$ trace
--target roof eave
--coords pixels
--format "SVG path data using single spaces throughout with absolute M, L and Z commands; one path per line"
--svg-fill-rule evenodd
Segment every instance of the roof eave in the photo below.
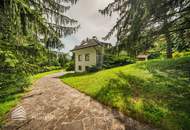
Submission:
M 95 46 L 99 46 L 97 45 L 92 45 L 94 46 L 85 47 L 77 49 L 74 49 L 70 50 L 71 52 L 84 49 L 94 47 Z

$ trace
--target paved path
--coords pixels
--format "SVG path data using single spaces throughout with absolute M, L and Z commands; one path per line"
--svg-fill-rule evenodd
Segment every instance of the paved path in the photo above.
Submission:
M 37 81 L 33 86 L 33 90 L 24 96 L 21 102 L 15 109 L 22 105 L 26 113 L 26 120 L 22 121 L 15 121 L 11 119 L 11 112 L 8 117 L 6 126 L 3 128 L 6 130 L 66 130 L 152 130 L 151 128 L 123 115 L 123 114 L 115 110 L 105 106 L 96 101 L 91 98 L 68 86 L 62 83 L 57 77 L 61 75 L 61 73 L 56 74 L 47 76 Z

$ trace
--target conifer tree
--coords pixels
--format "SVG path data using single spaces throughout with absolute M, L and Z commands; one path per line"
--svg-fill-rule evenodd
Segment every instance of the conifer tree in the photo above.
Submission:
M 122 46 L 129 48 L 127 49 L 132 49 L 150 41 L 155 39 L 163 35 L 164 35 L 167 43 L 167 57 L 170 58 L 172 57 L 172 50 L 173 44 L 171 39 L 173 35 L 180 32 L 184 36 L 190 29 L 190 0 L 116 0 L 111 3 L 104 9 L 100 10 L 101 14 L 111 16 L 115 12 L 119 12 L 119 17 L 117 22 L 111 30 L 105 37 L 107 40 L 116 30 L 117 32 L 118 39 L 123 45 Z

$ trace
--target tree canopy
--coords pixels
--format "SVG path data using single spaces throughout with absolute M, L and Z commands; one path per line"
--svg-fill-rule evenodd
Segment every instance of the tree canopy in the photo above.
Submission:
M 70 18 L 65 15 L 65 12 L 68 11 L 73 4 L 76 4 L 77 0 L 1 0 L 0 3 L 0 63 L 0 89 L 8 87 L 20 87 L 27 86 L 28 80 L 27 81 L 28 74 L 29 75 L 45 71 L 47 71 L 49 66 L 59 65 L 57 55 L 50 52 L 51 48 L 60 49 L 64 47 L 63 43 L 59 40 L 60 36 L 64 37 L 71 34 L 76 32 L 79 27 L 77 20 Z
M 175 37 L 179 36 L 178 39 L 181 39 L 184 43 L 182 44 L 189 44 L 189 39 L 188 35 L 190 31 L 190 1 L 188 0 L 116 0 L 111 3 L 104 9 L 100 10 L 101 14 L 111 16 L 115 12 L 119 12 L 119 17 L 116 24 L 111 30 L 105 37 L 107 40 L 117 30 L 117 37 L 121 44 L 125 44 L 120 46 L 127 48 L 132 52 L 136 54 L 140 52 L 135 52 L 134 48 L 144 45 L 146 46 L 141 48 L 147 49 L 146 44 L 150 44 L 157 38 L 163 35 L 165 37 L 167 44 L 167 56 L 168 58 L 172 57 L 172 49 L 173 47 L 172 38 L 175 34 Z
M 77 24 L 77 21 L 64 15 L 65 12 L 69 10 L 70 6 L 68 6 L 74 4 L 78 1 L 76 0 L 2 0 L 1 5 L 1 9 L 3 13 L 10 17 L 9 18 L 9 19 L 12 24 L 11 29 L 20 28 L 23 34 L 27 34 L 27 31 L 29 31 L 29 29 L 34 29 L 31 31 L 34 31 L 39 34 L 50 35 L 55 34 L 59 34 L 59 36 L 64 35 L 64 36 L 70 34 L 74 33 L 79 26 L 72 26 Z M 63 5 L 67 3 L 67 6 Z

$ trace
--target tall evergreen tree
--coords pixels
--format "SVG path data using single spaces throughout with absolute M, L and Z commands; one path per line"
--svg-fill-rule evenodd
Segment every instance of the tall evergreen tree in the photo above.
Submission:
M 20 34 L 27 35 L 27 31 L 31 30 L 36 33 L 36 37 L 42 34 L 46 37 L 46 41 L 48 36 L 57 34 L 60 36 L 65 36 L 74 33 L 79 26 L 74 26 L 77 25 L 77 21 L 68 17 L 63 14 L 70 9 L 69 2 L 71 6 L 73 4 L 74 4 L 78 1 L 76 0 L 1 0 L 1 11 L 10 18 L 12 26 L 11 27 L 12 30 L 16 28 L 18 29 L 18 34 Z M 69 6 L 65 6 L 66 3 Z
M 7 87 L 22 87 L 27 86 L 28 80 L 29 75 L 32 74 L 45 71 L 47 67 L 52 65 L 47 62 L 50 58 L 47 49 L 44 47 L 47 47 L 48 39 L 53 38 L 52 47 L 58 48 L 62 48 L 63 46 L 58 38 L 61 36 L 69 35 L 73 33 L 77 30 L 79 26 L 77 21 L 64 15 L 66 11 L 68 11 L 72 5 L 78 1 L 76 0 L 0 0 L 0 64 L 0 90 Z
M 104 15 L 109 15 L 111 16 L 113 12 L 118 12 L 119 16 L 118 20 L 116 24 L 106 36 L 105 39 L 107 39 L 116 31 L 117 31 L 117 35 L 120 42 L 120 43 L 125 44 L 124 46 L 131 49 L 137 46 L 141 45 L 154 39 L 162 35 L 164 35 L 167 42 L 167 57 L 170 58 L 172 57 L 172 50 L 173 44 L 171 38 L 174 34 L 181 32 L 183 34 L 187 33 L 188 30 L 189 32 L 190 26 L 190 0 L 115 0 L 115 1 L 109 4 L 105 9 L 99 11 Z

